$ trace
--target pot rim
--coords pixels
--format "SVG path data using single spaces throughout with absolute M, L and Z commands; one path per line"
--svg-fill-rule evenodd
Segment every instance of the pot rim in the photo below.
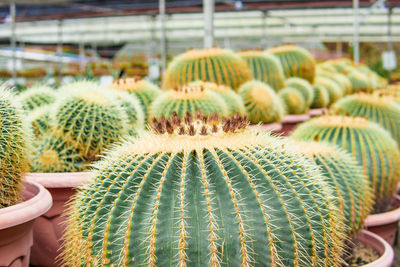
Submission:
M 325 106 L 324 108 L 313 108 L 309 110 L 309 115 L 312 116 L 317 116 L 322 115 L 328 112 L 328 110 Z
M 253 129 L 257 130 L 266 131 L 278 131 L 282 129 L 282 123 L 278 122 L 273 122 L 275 123 L 271 123 L 253 124 L 248 126 L 248 128 L 253 130 Z
M 6 229 L 33 220 L 38 217 L 45 213 L 51 208 L 52 204 L 52 198 L 49 192 L 41 185 L 37 183 L 30 181 L 23 181 L 24 188 L 21 192 L 27 191 L 35 195 L 31 198 L 15 205 L 8 207 L 0 209 L 0 230 Z
M 287 124 L 296 123 L 302 122 L 310 119 L 310 115 L 308 113 L 306 114 L 289 114 L 285 115 L 282 121 L 283 124 Z
M 368 215 L 366 219 L 365 218 L 364 226 L 367 227 L 372 227 L 381 225 L 385 225 L 393 223 L 397 221 L 400 221 L 400 205 L 399 207 L 393 210 L 381 213 L 374 214 Z M 396 194 L 394 197 L 400 199 L 400 196 Z
M 40 184 L 47 188 L 65 188 L 76 187 L 81 185 L 91 183 L 92 172 L 72 172 L 70 173 L 66 172 L 61 173 L 26 173 L 25 176 L 26 180 L 35 182 Z
M 365 265 L 360 266 L 363 267 L 389 267 L 392 265 L 394 257 L 394 252 L 392 247 L 381 237 L 376 234 L 366 230 L 361 230 L 356 238 L 360 241 L 359 242 L 369 246 L 376 250 L 381 254 L 379 258 L 376 260 L 372 262 Z

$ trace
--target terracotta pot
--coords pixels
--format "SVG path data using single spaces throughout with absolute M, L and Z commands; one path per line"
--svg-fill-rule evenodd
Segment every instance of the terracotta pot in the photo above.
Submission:
M 45 187 L 51 194 L 53 198 L 53 205 L 51 209 L 36 220 L 34 225 L 33 236 L 34 241 L 32 248 L 31 264 L 43 267 L 57 266 L 55 259 L 60 253 L 61 238 L 65 228 L 64 223 L 65 219 L 62 215 L 66 208 L 69 200 L 76 192 L 75 186 L 76 187 L 90 182 L 90 172 L 78 172 L 74 173 L 27 173 L 26 176 L 27 180 L 39 183 Z
M 384 239 L 392 246 L 395 244 L 396 234 L 398 230 L 398 224 L 400 220 L 400 195 L 398 190 L 392 200 L 392 205 L 397 208 L 393 210 L 387 212 L 369 215 L 366 219 L 364 225 L 368 230 L 378 235 Z
M 368 264 L 361 266 L 364 267 L 391 267 L 394 259 L 394 253 L 393 249 L 384 239 L 377 235 L 369 231 L 365 230 L 361 230 L 359 234 L 357 235 L 356 239 L 361 243 L 376 250 L 380 255 L 378 259 Z
M 294 130 L 297 125 L 297 124 L 301 123 L 310 119 L 310 115 L 308 114 L 303 114 L 295 115 L 289 114 L 284 117 L 282 121 L 282 129 L 276 132 L 284 136 L 288 136 Z
M 21 267 L 28 267 L 30 258 L 31 247 L 33 242 L 33 226 L 35 219 L 49 210 L 52 204 L 51 195 L 44 187 L 37 183 L 25 181 L 22 195 L 24 202 L 6 208 L 0 209 L 0 266 Z
M 279 132 L 282 128 L 282 124 L 280 123 L 268 123 L 268 124 L 250 125 L 249 124 L 249 129 L 255 129 L 261 131 L 266 131 Z
M 311 109 L 309 110 L 309 114 L 311 118 L 314 117 L 323 115 L 327 113 L 328 111 L 328 109 L 326 108 L 317 108 L 315 109 Z

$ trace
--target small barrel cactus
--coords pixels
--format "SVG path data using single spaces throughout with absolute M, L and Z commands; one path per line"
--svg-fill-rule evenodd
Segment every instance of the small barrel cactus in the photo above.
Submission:
M 170 90 L 160 95 L 153 103 L 151 107 L 150 118 L 154 118 L 158 119 L 162 117 L 171 119 L 175 111 L 181 120 L 187 113 L 194 115 L 197 110 L 201 110 L 201 112 L 208 116 L 215 112 L 223 116 L 227 115 L 229 112 L 228 108 L 223 98 L 216 93 L 206 87 L 201 83 L 193 83 L 176 90 Z
M 256 124 L 260 122 L 266 123 L 279 122 L 281 121 L 284 114 L 284 109 L 281 101 L 275 92 L 271 87 L 266 84 L 259 81 L 251 81 L 242 85 L 239 90 L 239 93 L 243 100 L 250 122 Z
M 77 147 L 77 146 L 73 140 L 67 141 L 56 135 L 48 134 L 35 142 L 31 160 L 31 166 L 32 172 L 44 173 L 73 172 L 83 171 L 87 166 L 87 161 L 82 152 Z
M 377 97 L 376 95 L 364 94 L 360 93 L 345 97 L 334 104 L 329 110 L 334 114 L 340 114 L 354 116 L 364 117 L 379 124 L 384 128 L 391 133 L 392 137 L 400 144 L 400 108 L 393 100 L 389 98 Z
M 193 49 L 179 55 L 172 60 L 164 74 L 163 81 L 163 89 L 170 90 L 178 88 L 191 82 L 200 80 L 212 82 L 218 84 L 224 84 L 237 91 L 241 84 L 252 79 L 251 71 L 244 60 L 240 58 L 241 57 L 230 50 L 215 48 L 207 48 L 205 49 Z
M 285 110 L 287 114 L 302 114 L 307 113 L 309 109 L 303 96 L 299 91 L 293 88 L 287 87 L 279 92 L 279 96 L 284 106 Z
M 285 87 L 285 78 L 282 67 L 279 60 L 276 56 L 272 54 L 267 52 L 251 50 L 238 53 L 247 63 L 251 70 L 254 78 L 256 80 L 262 81 L 272 87 L 275 91 L 279 91 L 281 89 Z
M 287 87 L 289 87 L 298 90 L 305 100 L 307 108 L 308 106 L 309 108 L 314 98 L 314 93 L 312 85 L 306 80 L 301 78 L 293 77 L 288 79 L 287 79 L 286 83 Z
M 219 124 L 217 116 L 186 119 L 186 124 L 173 120 L 154 121 L 155 132 L 139 139 L 129 141 L 110 153 L 95 169 L 93 182 L 81 188 L 69 210 L 69 223 L 64 240 L 63 262 L 65 266 L 98 266 L 102 265 L 117 266 L 221 266 L 340 266 L 340 259 L 345 238 L 343 220 L 336 206 L 331 187 L 324 181 L 318 168 L 304 157 L 285 148 L 281 140 L 264 134 L 243 130 L 247 122 L 238 115 Z
M 345 220 L 348 235 L 351 237 L 363 227 L 363 222 L 372 209 L 374 202 L 372 189 L 368 180 L 364 173 L 362 168 L 351 155 L 343 151 L 337 147 L 327 143 L 317 142 L 298 142 L 290 145 L 291 148 L 303 154 L 319 166 L 327 181 L 331 186 L 338 202 L 337 204 Z
M 66 93 L 57 103 L 54 112 L 56 129 L 60 136 L 64 136 L 68 140 L 73 140 L 78 143 L 78 148 L 91 160 L 103 151 L 103 148 L 112 144 L 128 133 L 129 125 L 129 121 L 126 113 L 118 99 L 108 90 L 98 88 L 90 89 L 88 88 L 84 90 L 73 89 Z
M 329 96 L 329 94 L 326 88 L 323 86 L 319 84 L 317 84 L 313 86 L 314 96 L 312 103 L 310 107 L 313 108 L 324 108 L 328 106 L 330 101 Z
M 325 77 L 319 76 L 317 76 L 315 80 L 315 84 L 313 85 L 319 85 L 325 87 L 329 95 L 329 105 L 333 104 L 341 98 L 343 97 L 343 90 L 333 81 L 332 80 Z
M 267 51 L 277 56 L 282 64 L 284 73 L 286 78 L 293 77 L 299 77 L 309 81 L 311 84 L 314 82 L 316 63 L 315 59 L 309 51 L 303 48 L 299 47 L 295 45 L 284 45 L 268 49 Z
M 54 110 L 52 105 L 47 105 L 36 109 L 28 115 L 27 122 L 28 124 L 31 128 L 35 138 L 37 139 L 40 138 L 51 130 L 54 125 L 54 119 L 52 115 L 52 111 Z
M 31 111 L 41 106 L 42 106 L 54 103 L 56 100 L 56 94 L 55 90 L 49 87 L 45 86 L 35 86 L 30 88 L 18 95 L 18 98 L 22 105 L 22 108 L 26 111 Z
M 190 84 L 191 85 L 198 85 L 203 86 L 204 89 L 208 89 L 211 90 L 220 96 L 224 101 L 227 107 L 228 111 L 228 116 L 232 116 L 238 113 L 245 116 L 246 112 L 245 108 L 241 97 L 230 88 L 228 86 L 224 85 L 218 85 L 214 83 L 197 81 Z
M 328 142 L 337 145 L 351 154 L 363 168 L 365 173 L 368 177 L 374 193 L 376 202 L 375 209 L 377 211 L 384 209 L 389 202 L 396 188 L 400 175 L 400 152 L 395 141 L 388 132 L 383 129 L 376 123 L 370 122 L 366 119 L 358 117 L 334 116 L 323 116 L 315 118 L 298 126 L 291 136 L 297 140 L 312 140 Z
M 20 190 L 22 183 L 22 179 L 23 173 L 27 171 L 28 165 L 28 161 L 27 157 L 28 149 L 27 145 L 29 140 L 29 132 L 26 126 L 23 122 L 23 118 L 24 114 L 19 102 L 16 100 L 16 96 L 2 86 L 0 86 L 0 145 L 1 149 L 0 158 L 0 208 L 8 207 L 17 203 L 20 201 Z
M 113 82 L 110 86 L 110 88 L 125 91 L 133 95 L 138 98 L 142 106 L 144 113 L 144 118 L 145 122 L 148 121 L 151 103 L 161 94 L 161 90 L 155 85 L 145 80 L 141 80 L 134 78 L 124 78 L 122 79 L 118 79 Z
M 340 73 L 336 72 L 333 73 L 325 71 L 326 70 L 319 70 L 318 68 L 317 72 L 317 76 L 319 76 L 327 78 L 333 81 L 342 89 L 343 95 L 347 95 L 352 93 L 352 85 L 348 77 Z
M 352 84 L 353 92 L 368 92 L 372 91 L 371 85 L 367 76 L 361 72 L 357 70 L 353 70 L 348 74 L 348 78 Z

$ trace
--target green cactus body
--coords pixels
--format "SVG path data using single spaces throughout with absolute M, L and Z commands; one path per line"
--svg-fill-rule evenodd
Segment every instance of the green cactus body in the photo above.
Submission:
M 42 137 L 44 135 L 50 131 L 50 130 L 54 125 L 54 120 L 52 115 L 52 111 L 55 109 L 50 105 L 46 105 L 48 106 L 43 106 L 39 108 L 38 108 L 29 114 L 27 120 L 28 124 L 31 128 L 35 138 L 37 139 Z
M 244 104 L 241 97 L 230 88 L 224 85 L 218 85 L 214 83 L 198 81 L 190 84 L 191 85 L 199 85 L 204 87 L 204 89 L 208 89 L 214 92 L 220 96 L 224 101 L 227 107 L 228 111 L 227 115 L 232 116 L 238 113 L 242 115 L 246 115 L 246 110 L 244 106 Z
M 318 69 L 317 72 L 317 76 L 321 76 L 322 77 L 327 78 L 333 81 L 342 89 L 343 95 L 347 95 L 352 93 L 352 85 L 350 81 L 346 76 L 342 74 L 337 72 L 333 73 L 328 72 L 324 70 Z
M 352 70 L 348 75 L 348 77 L 352 85 L 353 91 L 354 92 L 368 92 L 372 91 L 372 89 L 371 85 L 367 76 L 359 71 L 355 70 Z
M 88 79 L 81 79 L 76 81 L 68 83 L 62 85 L 58 90 L 63 93 L 67 93 L 69 91 L 73 91 L 77 89 L 80 90 L 84 90 L 89 89 L 94 90 L 98 88 L 99 87 L 99 83 L 97 81 Z
M 311 108 L 323 108 L 328 106 L 330 101 L 329 96 L 329 94 L 326 88 L 323 86 L 319 84 L 317 84 L 313 86 L 314 96 L 313 101 L 311 105 Z
M 20 201 L 20 191 L 23 173 L 27 171 L 28 163 L 27 156 L 28 130 L 23 123 L 22 118 L 24 116 L 23 111 L 16 100 L 16 96 L 0 85 L 0 145 L 1 149 L 0 158 L 0 208 L 8 207 L 17 203 Z
M 67 141 L 62 138 L 52 134 L 48 134 L 35 142 L 35 146 L 31 158 L 31 164 L 32 172 L 45 173 L 70 172 L 77 172 L 85 170 L 87 163 L 83 154 L 76 147 L 75 141 Z
M 232 129 L 232 125 L 243 126 L 243 121 L 228 119 L 222 127 L 229 133 L 222 133 L 213 120 L 210 125 L 200 125 L 202 119 L 190 125 L 175 125 L 179 128 L 165 128 L 161 122 L 156 122 L 158 132 L 171 131 L 171 134 L 151 134 L 139 140 L 132 140 L 111 153 L 98 165 L 94 173 L 94 181 L 89 185 L 84 186 L 76 196 L 69 212 L 69 223 L 65 238 L 63 257 L 65 266 L 141 266 L 278 266 L 338 266 L 344 239 L 343 222 L 328 184 L 320 180 L 322 175 L 316 166 L 299 154 L 287 150 L 279 139 L 252 132 Z
M 114 90 L 112 91 L 113 95 L 121 102 L 122 109 L 123 108 L 127 114 L 128 119 L 129 123 L 129 130 L 130 134 L 136 135 L 137 130 L 144 129 L 145 123 L 145 121 L 144 112 L 139 100 L 135 96 L 123 91 Z
M 378 125 L 363 118 L 357 117 L 333 116 L 321 116 L 302 124 L 292 133 L 292 137 L 297 140 L 318 140 L 328 142 L 337 145 L 348 152 L 363 166 L 364 172 L 368 177 L 374 193 L 376 202 L 375 209 L 377 211 L 384 209 L 390 200 L 396 188 L 397 183 L 400 176 L 400 153 L 395 142 L 388 132 L 383 129 Z
M 101 153 L 105 147 L 110 145 L 115 142 L 128 133 L 129 123 L 126 112 L 122 107 L 120 102 L 114 96 L 110 91 L 97 88 L 96 89 L 72 90 L 59 100 L 55 109 L 55 120 L 56 130 L 60 132 L 59 135 L 64 137 L 68 140 L 74 140 L 77 144 L 78 148 L 83 151 L 84 155 L 91 159 L 95 159 L 96 155 Z
M 293 88 L 288 87 L 280 91 L 279 94 L 280 99 L 281 99 L 287 114 L 303 114 L 307 112 L 309 110 L 305 100 L 302 94 L 297 90 Z
M 317 64 L 317 73 L 319 68 L 320 69 L 326 72 L 333 73 L 338 73 L 338 71 L 331 63 L 327 62 L 325 62 Z
M 288 79 L 287 79 L 286 83 L 287 87 L 289 87 L 298 90 L 305 100 L 308 107 L 310 106 L 312 102 L 314 97 L 314 93 L 312 85 L 306 80 L 301 78 L 293 77 Z
M 216 113 L 225 117 L 230 112 L 224 100 L 218 94 L 198 83 L 194 83 L 183 87 L 178 91 L 172 90 L 166 92 L 159 96 L 153 103 L 151 107 L 150 119 L 156 118 L 157 119 L 163 117 L 168 118 L 172 118 L 174 112 L 176 112 L 179 118 L 183 118 L 188 113 L 194 115 L 197 110 L 201 110 L 201 112 L 208 116 L 216 112 Z
M 345 220 L 348 236 L 351 237 L 361 229 L 364 221 L 371 211 L 374 203 L 373 198 L 373 193 L 367 178 L 364 173 L 362 167 L 355 160 L 352 156 L 337 147 L 327 143 L 311 142 L 296 142 L 290 147 L 301 153 L 302 153 L 320 167 L 322 172 L 326 178 L 325 180 L 330 184 L 337 199 L 337 204 Z
M 325 87 L 329 95 L 329 105 L 330 105 L 334 103 L 343 97 L 343 91 L 335 82 L 330 79 L 324 77 L 318 76 L 317 76 L 315 80 L 315 85 L 319 85 Z
M 217 48 L 198 49 L 190 50 L 175 57 L 169 65 L 163 77 L 163 89 L 169 90 L 176 89 L 191 82 L 200 80 L 226 85 L 237 91 L 241 84 L 252 79 L 251 71 L 244 60 L 240 56 L 229 50 Z
M 267 51 L 277 56 L 281 63 L 286 78 L 295 77 L 299 77 L 309 81 L 312 85 L 314 81 L 316 64 L 315 59 L 310 52 L 303 48 L 293 45 L 285 45 L 268 49 Z
M 279 122 L 283 119 L 284 111 L 281 101 L 275 92 L 271 87 L 266 84 L 259 81 L 251 81 L 242 85 L 239 90 L 239 93 L 243 100 L 250 122 L 256 124 L 260 122 L 266 123 Z
M 26 111 L 31 111 L 41 106 L 42 106 L 54 103 L 56 100 L 56 93 L 52 88 L 45 86 L 37 86 L 30 88 L 27 90 L 18 95 L 18 99 L 21 103 L 22 104 L 22 108 Z
M 346 97 L 337 102 L 331 107 L 330 111 L 334 114 L 340 114 L 352 116 L 363 117 L 367 118 L 371 121 L 375 122 L 379 124 L 384 128 L 391 133 L 392 137 L 400 144 L 400 108 L 393 100 L 389 98 L 377 97 L 376 95 L 362 94 L 355 94 Z
M 349 71 L 354 70 L 353 66 L 352 68 L 352 64 L 353 64 L 351 60 L 347 58 L 338 58 L 340 59 L 335 59 L 329 60 L 324 63 L 329 64 L 334 67 L 337 71 L 346 75 L 347 75 Z
M 238 53 L 247 63 L 251 70 L 255 80 L 258 80 L 268 84 L 270 86 L 276 91 L 278 91 L 285 87 L 285 78 L 282 67 L 278 58 L 274 55 L 270 53 L 261 51 L 246 51 Z
M 126 79 L 120 79 L 113 82 L 110 86 L 110 88 L 125 91 L 137 97 L 141 104 L 144 112 L 144 122 L 148 121 L 149 117 L 150 107 L 153 101 L 162 93 L 160 89 L 155 85 L 145 80 L 138 80 L 134 78 L 130 78 Z

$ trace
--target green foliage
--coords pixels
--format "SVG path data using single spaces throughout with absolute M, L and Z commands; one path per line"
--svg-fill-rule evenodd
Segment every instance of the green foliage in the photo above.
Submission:
M 32 131 L 33 134 L 36 139 L 40 138 L 51 130 L 54 125 L 54 119 L 52 115 L 52 111 L 54 110 L 51 105 L 48 105 L 38 108 L 29 114 L 28 115 L 27 122 Z
M 315 59 L 308 50 L 302 48 L 295 45 L 284 45 L 268 49 L 267 51 L 277 56 L 281 63 L 286 78 L 293 77 L 299 77 L 309 81 L 312 85 L 314 81 L 316 64 Z
M 378 123 L 384 128 L 391 133 L 392 137 L 400 144 L 400 107 L 390 98 L 379 97 L 375 95 L 363 94 L 355 94 L 346 97 L 337 102 L 330 110 L 333 114 L 340 114 L 361 117 L 368 118 L 368 120 Z
M 358 117 L 332 116 L 320 116 L 298 126 L 291 136 L 297 140 L 314 140 L 328 142 L 336 145 L 350 153 L 364 169 L 364 172 L 368 177 L 374 193 L 376 202 L 375 209 L 377 211 L 383 210 L 389 202 L 396 188 L 400 175 L 400 153 L 395 141 L 388 132 L 383 129 L 376 123 L 370 122 L 366 119 Z
M 280 91 L 279 94 L 280 99 L 281 99 L 287 114 L 303 114 L 308 112 L 308 107 L 304 98 L 302 94 L 297 90 L 293 88 L 288 87 Z
M 79 151 L 76 146 L 77 145 L 73 140 L 67 141 L 61 137 L 52 134 L 48 134 L 35 142 L 31 160 L 31 164 L 32 172 L 45 173 L 70 172 L 77 172 L 85 170 L 87 162 L 82 152 Z
M 93 183 L 85 185 L 75 197 L 69 212 L 69 221 L 64 245 L 63 260 L 64 266 L 173 266 L 279 266 L 340 266 L 343 243 L 345 239 L 342 218 L 334 203 L 335 199 L 328 184 L 322 180 L 322 176 L 318 168 L 304 157 L 285 148 L 279 139 L 260 133 L 246 131 L 223 133 L 220 128 L 216 133 L 203 132 L 203 127 L 207 128 L 212 125 L 200 125 L 193 130 L 192 135 L 166 134 L 159 135 L 151 134 L 139 140 L 131 140 L 109 154 L 95 169 Z M 244 122 L 233 119 L 227 121 L 221 128 L 226 129 Z M 165 134 L 169 126 L 157 129 Z M 190 125 L 179 125 L 183 130 Z
M 333 104 L 341 98 L 343 97 L 343 91 L 335 82 L 330 79 L 321 76 L 317 76 L 314 84 L 315 85 L 323 86 L 326 90 L 328 92 L 329 98 L 329 105 Z
M 256 124 L 260 122 L 266 123 L 279 122 L 281 121 L 284 114 L 283 106 L 281 101 L 275 92 L 271 87 L 264 83 L 259 81 L 251 81 L 242 85 L 239 90 L 239 93 L 243 100 L 250 122 Z
M 323 108 L 328 106 L 330 101 L 329 96 L 329 94 L 326 88 L 323 86 L 319 84 L 317 84 L 313 86 L 314 96 L 313 101 L 311 105 L 311 108 Z
M 287 79 L 286 86 L 297 90 L 303 97 L 306 103 L 305 103 L 307 107 L 310 107 L 314 97 L 314 93 L 312 85 L 306 80 L 301 78 L 294 77 Z
M 52 88 L 45 86 L 34 86 L 21 93 L 18 95 L 18 99 L 21 103 L 22 104 L 22 108 L 26 111 L 31 111 L 39 107 L 50 104 L 54 103 L 56 100 L 56 93 Z
M 20 191 L 22 183 L 22 179 L 23 173 L 28 169 L 28 162 L 27 158 L 29 137 L 28 132 L 23 123 L 23 111 L 16 100 L 16 96 L 0 85 L 0 148 L 1 146 L 0 155 L 0 208 L 8 207 L 17 203 L 20 201 Z
M 205 49 L 193 49 L 179 55 L 172 60 L 163 76 L 163 89 L 168 90 L 177 89 L 194 81 L 206 81 L 226 85 L 237 91 L 241 84 L 252 79 L 253 77 L 250 69 L 242 58 L 230 50 L 215 48 L 207 48 Z
M 246 62 L 250 68 L 255 79 L 263 82 L 267 84 L 272 87 L 275 91 L 279 91 L 281 89 L 285 87 L 285 78 L 282 67 L 279 60 L 276 56 L 272 54 L 267 52 L 252 50 L 250 51 L 239 52 L 239 54 Z
M 372 209 L 373 203 L 373 193 L 367 178 L 363 172 L 362 168 L 351 155 L 334 146 L 327 143 L 309 142 L 297 142 L 290 147 L 305 155 L 320 167 L 326 181 L 334 188 L 333 192 L 337 198 L 337 205 L 345 220 L 348 236 L 351 237 L 359 231 L 363 227 L 363 223 L 365 219 L 369 214 Z
M 192 83 L 183 87 L 179 90 L 169 90 L 158 97 L 151 106 L 150 119 L 156 118 L 157 119 L 162 117 L 169 118 L 173 117 L 174 112 L 176 112 L 179 118 L 183 118 L 187 113 L 194 115 L 198 109 L 207 116 L 209 116 L 215 112 L 222 116 L 227 116 L 230 112 L 223 98 L 216 93 L 206 87 L 201 83 Z

